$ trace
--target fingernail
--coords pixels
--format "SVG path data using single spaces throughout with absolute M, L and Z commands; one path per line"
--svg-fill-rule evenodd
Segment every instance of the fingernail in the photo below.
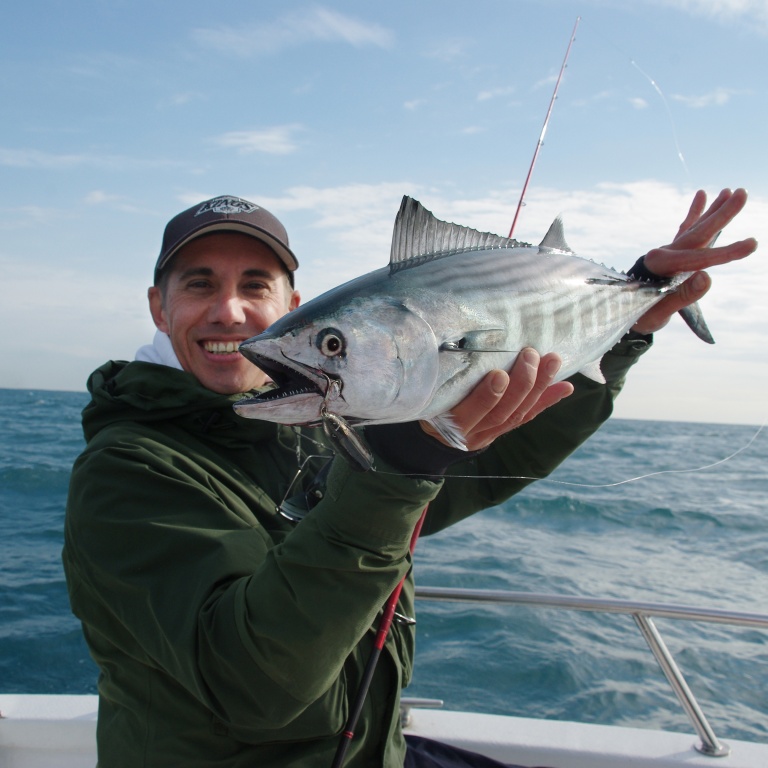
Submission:
M 561 361 L 556 359 L 548 361 L 545 371 L 548 377 L 554 378 L 560 369 L 561 365 Z
M 528 347 L 530 348 L 524 348 L 521 353 L 524 363 L 532 365 L 538 363 L 539 356 L 535 349 Z
M 492 391 L 496 394 L 503 394 L 506 390 L 508 384 L 509 378 L 506 373 L 500 370 L 494 371 L 490 382 Z
M 695 275 L 693 279 L 692 284 L 693 289 L 697 292 L 703 291 L 707 286 L 707 282 L 705 274 L 700 272 Z

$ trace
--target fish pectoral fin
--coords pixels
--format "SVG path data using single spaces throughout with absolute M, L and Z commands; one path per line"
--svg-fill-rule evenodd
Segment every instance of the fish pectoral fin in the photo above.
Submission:
M 468 450 L 465 440 L 465 436 L 461 429 L 457 426 L 451 413 L 444 413 L 426 420 L 449 444 L 452 447 L 464 451 Z
M 450 339 L 443 342 L 440 347 L 440 351 L 505 352 L 511 351 L 503 348 L 506 340 L 507 334 L 504 328 L 488 328 L 465 332 L 458 338 Z
M 606 382 L 605 378 L 600 368 L 600 359 L 598 359 L 589 363 L 580 369 L 578 372 L 588 378 L 600 384 L 605 384 Z

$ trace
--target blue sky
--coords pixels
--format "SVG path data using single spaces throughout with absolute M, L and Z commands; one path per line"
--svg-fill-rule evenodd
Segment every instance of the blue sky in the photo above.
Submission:
M 651 247 L 670 241 L 697 187 L 713 196 L 724 186 L 745 186 L 752 195 L 742 219 L 723 234 L 723 242 L 752 235 L 768 244 L 768 164 L 765 147 L 768 98 L 768 3 L 764 0 L 638 0 L 634 2 L 547 0 L 328 2 L 87 1 L 35 0 L 6 7 L 0 37 L 0 93 L 4 118 L 0 126 L 0 265 L 2 271 L 0 387 L 83 390 L 89 372 L 107 359 L 128 359 L 153 335 L 145 298 L 165 222 L 177 211 L 216 194 L 236 194 L 260 203 L 284 220 L 301 264 L 297 282 L 305 299 L 387 262 L 392 223 L 403 193 L 418 198 L 439 217 L 506 235 L 509 229 L 574 24 L 582 18 L 515 234 L 518 238 L 538 243 L 554 216 L 563 214 L 569 243 L 579 254 L 624 270 Z M 701 306 L 718 343 L 713 348 L 698 341 L 677 317 L 658 337 L 656 347 L 634 372 L 616 411 L 618 416 L 761 424 L 768 414 L 764 396 L 768 386 L 768 272 L 762 248 L 746 262 L 713 270 L 714 287 Z

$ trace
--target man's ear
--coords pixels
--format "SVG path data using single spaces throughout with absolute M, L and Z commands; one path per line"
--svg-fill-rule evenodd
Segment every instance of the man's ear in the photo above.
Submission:
M 293 290 L 289 303 L 289 311 L 293 311 L 295 309 L 300 305 L 301 299 L 300 294 L 298 290 Z
M 150 310 L 154 323 L 159 330 L 167 334 L 169 333 L 169 328 L 166 321 L 163 303 L 163 296 L 159 286 L 151 286 L 148 290 L 148 297 Z

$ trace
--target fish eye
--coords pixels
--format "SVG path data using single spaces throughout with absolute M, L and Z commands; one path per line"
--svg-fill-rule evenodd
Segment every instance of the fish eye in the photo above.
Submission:
M 334 357 L 343 354 L 345 347 L 345 341 L 341 332 L 334 328 L 326 328 L 318 334 L 316 341 L 316 345 L 323 355 L 330 357 Z

